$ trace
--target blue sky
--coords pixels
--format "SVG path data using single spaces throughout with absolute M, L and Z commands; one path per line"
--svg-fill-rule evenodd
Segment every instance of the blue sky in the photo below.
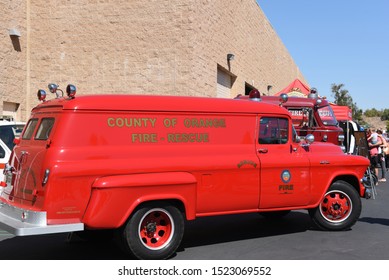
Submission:
M 350 0 L 328 0 L 324 1 L 308 0 L 256 0 L 297 64 L 311 87 L 316 87 L 321 95 L 327 96 L 328 100 L 333 101 L 331 89 L 331 83 L 343 84 L 359 108 L 364 110 L 374 108 L 378 110 L 389 109 L 389 92 L 387 83 L 389 79 L 389 0 L 354 1 Z

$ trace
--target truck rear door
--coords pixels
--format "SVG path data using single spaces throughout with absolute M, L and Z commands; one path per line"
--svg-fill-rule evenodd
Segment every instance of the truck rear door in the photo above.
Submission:
M 256 144 L 257 155 L 261 163 L 260 182 L 260 196 L 259 209 L 265 209 L 289 207 L 307 205 L 310 199 L 310 165 L 309 160 L 303 149 L 293 149 L 291 137 L 292 138 L 290 119 L 284 116 L 275 117 L 259 116 L 258 127 L 258 140 Z
M 14 171 L 12 176 L 15 178 L 7 178 L 8 184 L 2 195 L 8 196 L 8 199 L 20 204 L 26 204 L 32 206 L 35 204 L 38 192 L 43 191 L 42 180 L 42 165 L 47 149 L 49 136 L 55 121 L 55 117 L 46 117 L 40 118 L 36 117 L 31 119 L 28 123 L 25 131 L 22 136 L 21 143 L 14 148 L 13 156 L 10 161 L 12 167 Z

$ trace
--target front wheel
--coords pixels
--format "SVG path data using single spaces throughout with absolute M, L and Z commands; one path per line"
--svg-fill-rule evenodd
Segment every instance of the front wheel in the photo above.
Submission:
M 355 188 L 345 181 L 338 181 L 333 183 L 323 198 L 318 207 L 309 210 L 309 213 L 314 223 L 320 228 L 324 230 L 339 231 L 349 229 L 356 223 L 361 213 L 362 204 L 358 193 Z
M 143 206 L 136 210 L 134 214 L 130 218 L 125 226 L 119 230 L 119 239 L 121 245 L 125 251 L 129 252 L 139 259 L 165 259 L 173 255 L 181 242 L 184 231 L 184 220 L 183 215 L 179 209 L 169 204 L 160 202 L 161 203 L 150 203 Z

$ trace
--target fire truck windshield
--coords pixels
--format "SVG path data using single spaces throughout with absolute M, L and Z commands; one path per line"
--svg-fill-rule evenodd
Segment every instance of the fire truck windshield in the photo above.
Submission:
M 332 109 L 330 106 L 331 105 L 326 105 L 322 107 L 320 107 L 317 109 L 319 117 L 320 117 L 324 125 L 332 126 L 336 126 L 338 123 L 336 119 Z

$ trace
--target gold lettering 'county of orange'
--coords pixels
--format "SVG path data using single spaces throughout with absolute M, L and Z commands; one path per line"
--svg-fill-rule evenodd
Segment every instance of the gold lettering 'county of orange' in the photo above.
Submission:
M 157 123 L 157 118 L 139 117 L 133 117 L 129 118 L 123 117 L 110 117 L 106 120 L 109 127 L 130 128 L 142 128 L 140 127 L 149 128 L 147 127 L 155 128 Z M 225 128 L 226 124 L 225 119 L 211 118 L 186 118 L 182 121 L 185 128 Z M 176 127 L 177 123 L 177 118 L 166 118 L 162 121 L 164 127 L 171 128 Z
M 225 119 L 208 119 L 196 118 L 192 118 L 190 119 L 188 118 L 184 120 L 184 126 L 188 128 L 191 127 L 201 127 L 205 128 L 208 127 L 221 128 L 225 128 L 226 126 Z
M 125 118 L 119 117 L 115 118 L 111 117 L 107 119 L 107 123 L 109 127 L 155 127 L 156 119 L 157 118 Z

